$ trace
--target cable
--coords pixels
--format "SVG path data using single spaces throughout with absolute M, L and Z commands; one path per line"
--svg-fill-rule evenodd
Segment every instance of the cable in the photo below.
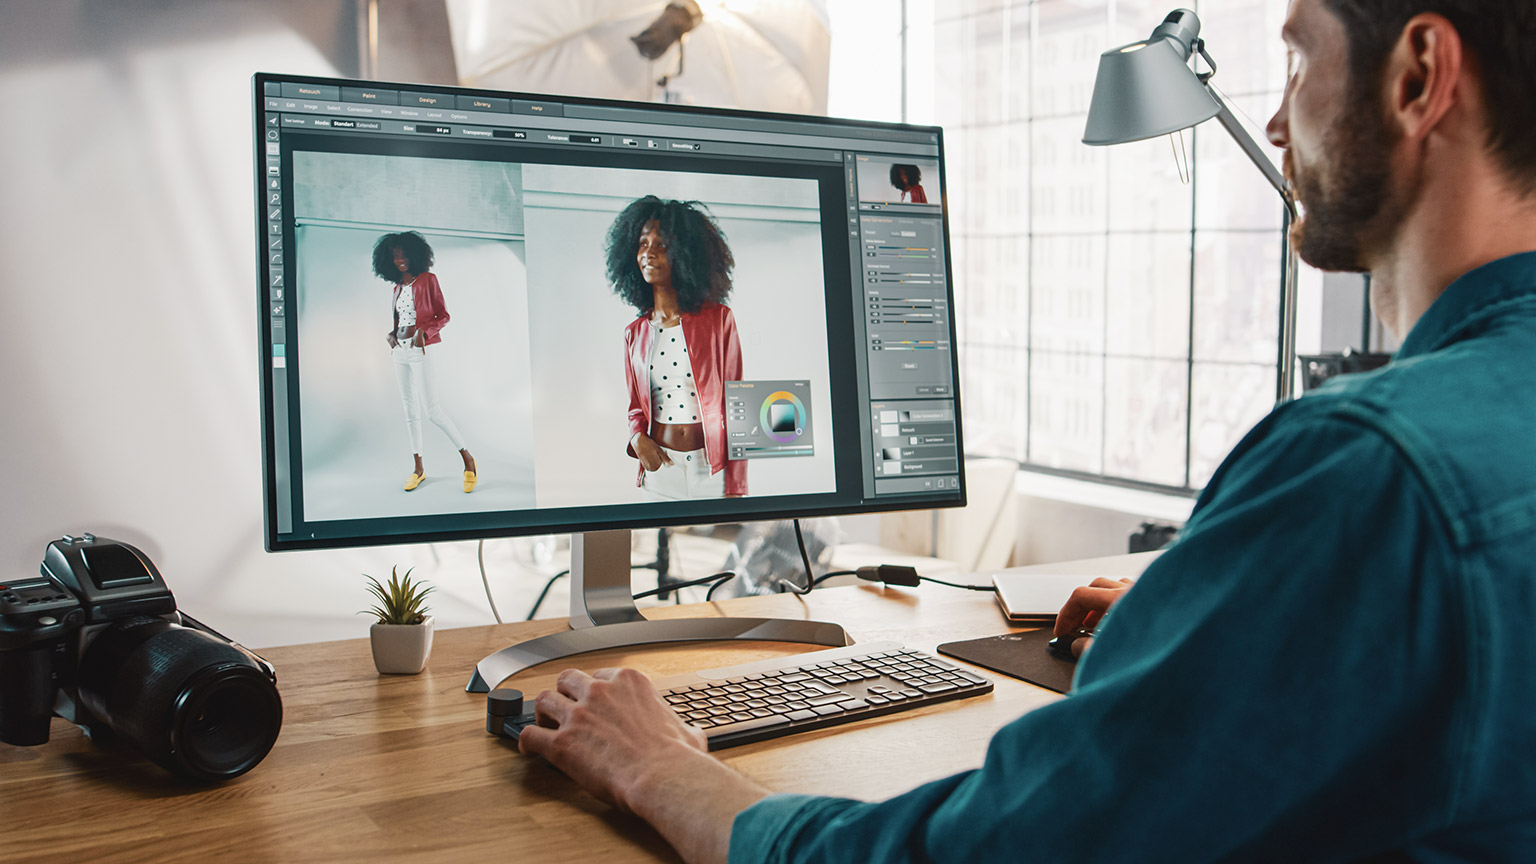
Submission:
M 705 602 L 711 602 L 714 592 L 722 585 L 730 581 L 729 579 L 721 579 L 710 586 L 705 596 Z
M 815 575 L 807 552 L 799 518 L 792 520 L 798 548 L 805 570 L 806 578 L 806 583 L 803 590 L 796 589 L 795 593 L 801 594 L 808 593 L 815 586 Z M 790 584 L 791 589 L 797 588 L 787 581 L 782 579 L 779 581 Z
M 996 592 L 997 588 L 993 585 L 967 585 L 948 582 L 930 577 L 920 576 L 921 580 L 950 587 L 973 591 L 992 592 Z
M 477 556 L 480 573 L 485 592 L 495 619 L 498 624 L 504 623 L 497 608 L 488 583 L 488 579 L 485 567 L 483 553 L 485 540 L 481 539 L 478 543 Z
M 842 570 L 840 571 L 834 571 L 826 573 L 816 578 L 812 583 L 812 587 L 820 584 L 823 582 L 835 577 L 852 575 L 857 576 L 857 571 L 851 570 Z
M 570 571 L 569 568 L 556 574 L 548 580 L 536 599 L 525 620 L 532 621 L 537 613 L 552 587 L 562 577 L 569 575 Z
M 880 565 L 860 567 L 855 574 L 860 579 L 907 587 L 916 587 L 923 581 L 931 582 L 949 587 L 975 591 L 996 592 L 995 586 L 985 585 L 965 585 L 919 575 L 914 567 L 898 565 Z
M 669 583 L 665 589 L 659 588 L 646 591 L 633 595 L 632 599 L 637 600 L 659 595 L 665 590 L 669 592 L 684 588 L 697 586 L 712 582 L 718 584 L 735 577 L 736 573 L 732 571 L 724 571 L 709 576 L 687 581 Z
M 819 581 L 815 577 L 805 545 L 802 530 L 799 519 L 792 520 L 798 548 L 806 574 L 806 583 L 803 587 L 796 584 L 786 577 L 775 577 L 775 586 L 781 589 L 781 593 L 791 593 L 802 596 L 809 593 Z

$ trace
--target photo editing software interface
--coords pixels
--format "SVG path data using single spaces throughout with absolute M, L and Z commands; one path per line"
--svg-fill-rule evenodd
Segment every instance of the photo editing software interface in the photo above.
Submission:
M 255 79 L 267 541 L 275 549 L 832 514 L 962 503 L 961 436 L 943 198 L 942 132 L 929 128 L 568 98 L 258 74 Z

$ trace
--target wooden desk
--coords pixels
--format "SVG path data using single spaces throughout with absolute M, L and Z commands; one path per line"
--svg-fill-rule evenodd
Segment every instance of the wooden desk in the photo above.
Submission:
M 463 692 L 473 664 L 506 644 L 563 628 L 564 620 L 438 631 L 428 669 L 418 676 L 378 676 L 365 639 L 278 648 L 261 652 L 277 666 L 285 716 L 281 736 L 265 762 L 234 782 L 211 788 L 185 786 L 137 754 L 107 751 L 86 740 L 75 727 L 55 719 L 51 743 L 33 749 L 0 744 L 0 810 L 7 822 L 0 861 L 395 861 L 676 861 L 676 855 L 646 824 L 597 803 L 543 761 L 521 757 L 509 743 L 484 733 L 484 696 Z M 990 735 L 1016 717 L 1060 697 L 1028 684 L 983 671 L 997 683 L 993 694 L 722 751 L 722 759 L 772 789 L 874 799 L 981 764 Z M 737 615 L 806 617 L 843 623 L 858 642 L 893 640 L 930 652 L 941 642 L 1005 633 L 1010 629 L 990 594 L 926 585 L 917 590 L 862 586 L 817 590 L 803 600 L 787 594 L 647 611 L 651 617 Z M 535 668 L 506 682 L 532 696 L 549 688 L 560 668 L 629 665 L 657 676 L 812 650 L 782 643 L 704 643 L 602 652 Z

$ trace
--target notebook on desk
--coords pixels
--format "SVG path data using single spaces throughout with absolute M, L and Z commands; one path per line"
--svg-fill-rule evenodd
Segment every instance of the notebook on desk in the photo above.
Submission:
M 1017 571 L 1005 570 L 993 574 L 993 583 L 996 588 L 996 598 L 1004 614 L 1010 621 L 1036 623 L 1053 621 L 1075 588 L 1092 583 L 1093 577 L 1079 574 L 1040 573 L 1036 570 Z

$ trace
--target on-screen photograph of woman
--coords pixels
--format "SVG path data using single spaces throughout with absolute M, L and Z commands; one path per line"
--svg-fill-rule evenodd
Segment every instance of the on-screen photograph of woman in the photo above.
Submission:
M 903 164 L 897 163 L 891 165 L 889 173 L 890 185 L 900 192 L 900 202 L 907 203 L 928 203 L 925 192 L 921 184 L 922 177 L 920 168 L 914 164 Z
M 413 491 L 427 478 L 423 462 L 423 418 L 428 419 L 446 435 L 463 460 L 463 491 L 470 494 L 477 484 L 476 464 L 458 429 L 439 402 L 430 347 L 441 342 L 441 331 L 450 319 L 439 282 L 430 269 L 434 262 L 434 252 L 424 237 L 415 231 L 384 234 L 374 245 L 372 260 L 374 275 L 393 285 L 393 327 L 385 337 L 390 348 L 414 461 L 413 467 L 402 488 L 407 492 Z
M 726 458 L 725 381 L 742 380 L 742 353 L 733 312 L 725 303 L 731 291 L 734 259 L 725 235 L 702 204 L 645 196 L 624 207 L 610 226 L 606 240 L 606 271 L 613 290 L 638 316 L 625 327 L 625 380 L 629 398 L 627 454 L 639 462 L 635 483 L 651 495 L 666 499 L 694 499 L 747 495 L 747 462 Z

